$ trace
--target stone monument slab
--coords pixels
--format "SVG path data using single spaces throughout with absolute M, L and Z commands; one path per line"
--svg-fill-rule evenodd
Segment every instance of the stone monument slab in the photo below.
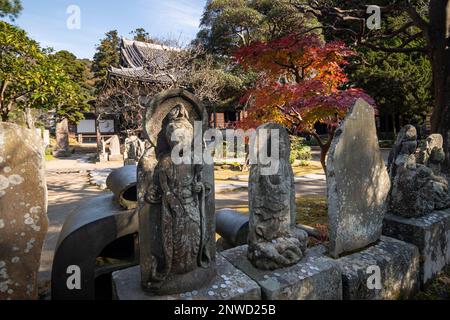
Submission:
M 45 175 L 45 162 L 41 138 L 32 130 L 25 129 L 14 124 L 0 122 L 0 301 L 9 299 L 16 300 L 22 300 L 37 299 L 37 277 L 43 244 L 48 227 L 47 210 L 47 189 Z
M 65 119 L 56 124 L 56 144 L 54 152 L 55 157 L 67 157 L 71 155 L 70 151 L 69 134 L 69 126 L 68 121 L 69 120 Z
M 389 176 L 380 150 L 375 123 L 374 108 L 360 98 L 350 111 L 341 125 L 337 130 L 329 154 L 327 164 L 327 188 L 328 186 L 330 253 L 333 257 L 339 257 L 341 254 L 363 248 L 378 241 L 381 235 L 383 219 L 386 212 L 386 200 L 391 186 Z

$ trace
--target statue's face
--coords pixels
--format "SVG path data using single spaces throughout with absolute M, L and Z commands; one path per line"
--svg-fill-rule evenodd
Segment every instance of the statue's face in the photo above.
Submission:
M 192 126 L 188 127 L 190 126 L 184 125 L 186 126 L 177 126 L 176 130 L 172 133 L 170 134 L 175 136 L 176 137 L 171 136 L 167 137 L 171 148 L 173 148 L 178 145 L 183 147 L 186 148 L 191 148 L 193 144 L 194 137 Z
M 182 147 L 185 149 L 191 149 L 193 143 L 194 137 L 193 127 L 189 121 L 189 117 L 186 108 L 181 104 L 177 104 L 170 112 L 168 116 L 169 121 L 166 133 L 166 138 L 169 144 L 172 149 L 176 146 Z

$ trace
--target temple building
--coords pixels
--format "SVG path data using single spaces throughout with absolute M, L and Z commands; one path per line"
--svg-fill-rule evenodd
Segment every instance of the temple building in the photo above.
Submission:
M 85 118 L 77 127 L 78 140 L 83 141 L 83 136 L 89 139 L 95 138 L 97 128 L 99 128 L 102 136 L 123 133 L 124 129 L 129 126 L 140 132 L 140 128 L 134 128 L 132 123 L 142 124 L 142 112 L 136 112 L 139 108 L 137 101 L 139 96 L 152 96 L 165 89 L 170 88 L 177 76 L 171 65 L 171 58 L 174 52 L 180 51 L 181 49 L 159 44 L 138 41 L 122 38 L 120 46 L 120 67 L 110 67 L 105 85 L 97 100 L 95 113 L 85 114 Z M 233 127 L 240 118 L 240 112 L 233 110 L 217 111 L 212 107 L 207 107 L 210 117 L 211 126 L 221 129 Z M 134 110 L 125 114 L 121 110 Z

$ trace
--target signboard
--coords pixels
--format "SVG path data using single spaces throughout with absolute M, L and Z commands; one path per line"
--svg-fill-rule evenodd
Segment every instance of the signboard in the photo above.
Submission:
M 94 134 L 96 133 L 95 126 L 95 120 L 81 120 L 77 126 L 77 133 L 80 134 Z M 115 132 L 114 127 L 114 120 L 101 120 L 99 123 L 100 132 L 103 133 L 113 133 Z

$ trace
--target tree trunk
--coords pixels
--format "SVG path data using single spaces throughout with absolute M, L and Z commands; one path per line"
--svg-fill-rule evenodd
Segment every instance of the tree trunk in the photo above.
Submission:
M 450 1 L 432 0 L 430 3 L 430 28 L 429 33 L 431 48 L 431 54 L 433 73 L 434 96 L 435 100 L 431 122 L 431 128 L 432 132 L 441 134 L 444 138 L 444 147 L 446 151 L 446 169 L 450 170 L 450 157 L 449 150 L 450 144 L 449 140 L 450 120 L 449 111 L 450 113 L 450 52 L 448 45 L 450 39 L 449 35 L 450 31 L 448 29 L 450 25 Z
M 2 111 L 1 114 L 2 123 L 3 122 L 7 122 L 9 118 L 9 113 L 5 112 L 6 111 Z
M 324 143 L 318 134 L 314 132 L 310 134 L 316 139 L 321 150 L 320 161 L 325 174 L 327 174 L 327 166 L 326 162 L 328 153 L 335 135 L 336 129 L 338 128 L 334 127 L 331 127 L 327 130 L 329 130 L 328 135 L 328 139 L 327 143 Z

